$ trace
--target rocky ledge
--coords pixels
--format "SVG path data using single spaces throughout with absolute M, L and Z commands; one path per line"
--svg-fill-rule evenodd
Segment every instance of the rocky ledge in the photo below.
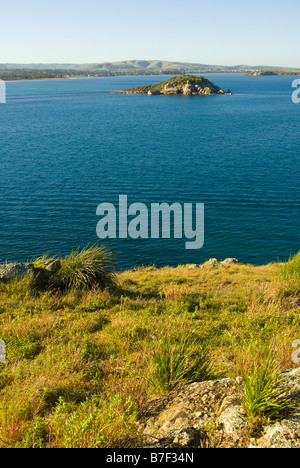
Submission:
M 146 446 L 150 448 L 173 448 L 177 447 L 192 448 L 208 448 L 215 444 L 218 448 L 300 448 L 300 368 L 282 372 L 283 384 L 289 387 L 289 396 L 295 400 L 296 406 L 292 412 L 285 414 L 282 418 L 263 427 L 255 428 L 257 433 L 253 434 L 253 428 L 247 420 L 242 408 L 239 388 L 236 382 L 230 378 L 187 385 L 161 401 L 153 402 L 149 407 L 149 411 L 143 421 L 138 422 L 138 429 L 139 435 Z M 211 431 L 213 427 L 213 441 Z M 241 379 L 236 380 L 241 384 Z
M 191 75 L 186 76 L 180 76 L 157 84 L 139 87 L 117 92 L 119 94 L 138 94 L 159 95 L 178 95 L 189 96 L 196 95 L 205 96 L 219 94 L 233 94 L 229 90 L 226 92 L 205 78 Z

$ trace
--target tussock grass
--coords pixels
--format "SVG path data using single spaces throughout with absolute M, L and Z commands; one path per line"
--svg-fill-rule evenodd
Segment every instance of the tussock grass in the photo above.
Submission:
M 93 286 L 98 285 L 105 287 L 113 284 L 115 279 L 113 255 L 103 246 L 94 245 L 80 250 L 79 248 L 66 257 L 61 260 L 61 268 L 59 273 L 63 282 L 69 290 L 76 289 L 91 289 Z
M 245 412 L 250 421 L 253 422 L 266 418 L 280 417 L 280 414 L 287 410 L 295 409 L 295 404 L 292 399 L 286 396 L 290 388 L 282 385 L 283 378 L 280 378 L 279 371 L 273 356 L 270 354 L 266 359 L 259 363 L 254 363 L 250 372 L 241 371 L 243 386 L 241 387 L 242 405 Z
M 33 264 L 34 266 L 34 272 L 31 283 L 32 289 L 36 291 L 67 290 L 69 291 L 82 289 L 91 290 L 93 287 L 98 286 L 103 288 L 114 285 L 116 276 L 114 270 L 115 264 L 113 254 L 103 246 L 99 245 L 93 245 L 82 249 L 78 248 L 69 255 L 61 259 L 57 259 L 46 255 L 35 260 Z M 50 274 L 46 268 L 52 263 L 56 263 L 55 271 Z
M 171 391 L 180 384 L 185 384 L 191 382 L 199 382 L 212 379 L 215 377 L 208 353 L 207 348 L 205 348 L 192 337 L 188 338 L 181 338 L 175 343 L 169 338 L 160 341 L 154 352 L 154 370 L 152 380 L 153 386 L 160 389 L 165 392 Z

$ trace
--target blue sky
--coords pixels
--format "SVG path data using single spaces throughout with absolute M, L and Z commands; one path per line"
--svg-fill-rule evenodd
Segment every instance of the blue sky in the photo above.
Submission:
M 299 41 L 300 31 L 300 0 L 288 0 L 284 2 L 277 0 L 216 0 L 212 1 L 204 0 L 153 0 L 149 1 L 139 0 L 0 0 L 0 63 L 10 62 L 27 63 L 88 63 L 137 59 L 153 59 L 226 65 L 248 64 L 255 65 L 271 65 L 300 67 Z

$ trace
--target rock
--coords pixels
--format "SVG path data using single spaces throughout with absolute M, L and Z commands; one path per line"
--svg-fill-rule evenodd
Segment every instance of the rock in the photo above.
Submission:
M 210 259 L 208 262 L 207 261 L 205 265 L 209 266 L 213 268 L 217 268 L 221 266 L 221 263 L 215 258 Z
M 175 85 L 171 83 L 167 83 L 163 89 L 162 93 L 168 95 L 175 95 L 179 94 L 180 91 L 178 87 Z
M 52 259 L 44 264 L 38 265 L 37 263 L 33 270 L 34 275 L 33 282 L 33 288 L 38 289 L 36 290 L 44 291 L 48 289 L 58 289 L 63 290 L 64 284 L 62 279 L 59 273 L 61 266 L 61 261 L 57 259 Z
M 232 436 L 237 439 L 241 436 L 243 431 L 248 425 L 247 421 L 245 419 L 242 415 L 240 404 L 239 406 L 233 405 L 235 406 L 228 406 L 222 413 L 218 420 L 219 424 L 222 424 L 226 433 Z
M 300 368 L 289 370 L 281 373 L 282 380 L 281 385 L 291 387 L 287 395 L 287 396 L 295 399 L 296 405 L 296 409 L 288 414 L 280 421 L 278 421 L 265 427 L 262 435 L 258 440 L 254 441 L 250 444 L 249 448 L 300 448 Z
M 186 96 L 191 95 L 195 92 L 195 88 L 192 84 L 188 83 L 183 86 L 182 94 Z
M 149 96 L 156 95 L 160 95 L 161 93 L 160 91 L 156 90 L 151 90 L 153 91 L 149 90 L 148 93 Z
M 289 397 L 295 398 L 299 398 L 300 396 L 300 369 L 299 367 L 294 369 L 282 372 L 279 376 L 283 379 L 281 384 L 288 387 L 292 387 L 288 394 Z
M 218 410 L 226 396 L 236 394 L 237 390 L 235 382 L 231 379 L 222 379 L 218 380 L 189 384 L 178 390 L 169 398 L 161 402 L 152 402 L 150 409 L 150 416 L 141 428 L 142 436 L 148 436 L 150 444 L 154 439 L 158 440 L 167 438 L 171 431 L 177 431 L 177 435 L 184 439 L 183 432 L 192 431 L 205 431 L 205 427 L 209 422 L 217 416 Z
M 234 394 L 229 396 L 228 396 L 224 399 L 219 411 L 219 414 L 222 415 L 229 407 L 236 406 L 240 406 L 241 404 L 241 400 L 239 395 L 238 394 Z
M 249 448 L 300 448 L 300 423 L 299 417 L 294 419 L 292 418 L 278 422 L 265 428 L 263 436 L 255 442 L 250 444 Z
M 196 446 L 200 444 L 201 440 L 205 439 L 205 434 L 204 434 L 200 431 L 193 428 L 189 428 L 179 431 L 174 431 L 168 434 L 174 437 L 173 439 L 173 443 L 178 446 L 186 448 Z
M 52 260 L 47 263 L 46 262 L 45 270 L 52 274 L 57 274 L 61 267 L 61 261 L 59 260 Z
M 8 264 L 4 264 L 0 265 L 0 281 L 8 281 L 14 278 L 19 279 L 21 279 L 26 276 L 32 273 L 33 271 L 33 264 L 31 263 L 6 263 Z
M 143 448 L 154 448 L 158 449 L 167 448 L 189 448 L 194 447 L 200 448 L 205 445 L 207 439 L 207 435 L 203 432 L 199 430 L 192 428 L 186 428 L 188 429 L 170 431 L 166 437 L 159 440 L 153 445 L 149 445 Z
M 228 258 L 221 262 L 222 265 L 229 265 L 238 264 L 240 263 L 238 259 L 234 258 Z
M 210 87 L 205 87 L 203 90 L 203 94 L 206 95 L 212 95 L 213 93 L 212 88 Z
M 300 368 L 281 373 L 282 381 L 280 385 L 291 387 L 287 395 L 295 398 L 296 409 L 285 414 L 282 419 L 269 423 L 263 427 L 259 428 L 259 435 L 249 443 L 249 435 L 253 428 L 248 422 L 241 406 L 240 391 L 236 382 L 231 379 L 225 379 L 189 384 L 176 391 L 164 399 L 150 403 L 148 416 L 139 426 L 139 431 L 149 444 L 156 443 L 150 447 L 162 448 L 183 447 L 196 447 L 209 446 L 209 437 L 207 427 L 214 427 L 213 439 L 222 441 L 223 447 L 234 447 L 239 446 L 251 448 L 300 448 Z M 236 380 L 241 384 L 241 379 Z

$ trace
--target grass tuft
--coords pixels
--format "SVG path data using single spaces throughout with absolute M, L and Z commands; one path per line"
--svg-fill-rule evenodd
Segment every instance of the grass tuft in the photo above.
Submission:
M 242 388 L 242 406 L 249 420 L 253 422 L 265 418 L 279 417 L 284 411 L 294 409 L 295 407 L 292 399 L 286 396 L 290 388 L 281 384 L 283 380 L 280 376 L 276 365 L 271 355 L 264 362 L 254 364 L 251 374 L 243 370 L 242 375 L 243 383 Z
M 83 289 L 90 290 L 95 286 L 99 286 L 103 288 L 114 284 L 115 279 L 113 255 L 103 246 L 95 245 L 81 250 L 79 248 L 66 257 L 61 260 L 61 266 L 59 274 L 64 285 L 67 290 L 76 289 L 74 290 Z
M 294 256 L 290 257 L 289 261 L 283 265 L 281 272 L 283 279 L 288 280 L 295 280 L 300 282 L 300 252 Z
M 154 353 L 154 369 L 152 379 L 152 383 L 155 388 L 159 388 L 163 391 L 171 391 L 181 383 L 195 382 L 199 382 L 215 378 L 213 370 L 209 358 L 207 348 L 200 345 L 194 340 L 190 338 L 180 339 L 174 343 L 171 339 L 161 340 L 157 348 Z

